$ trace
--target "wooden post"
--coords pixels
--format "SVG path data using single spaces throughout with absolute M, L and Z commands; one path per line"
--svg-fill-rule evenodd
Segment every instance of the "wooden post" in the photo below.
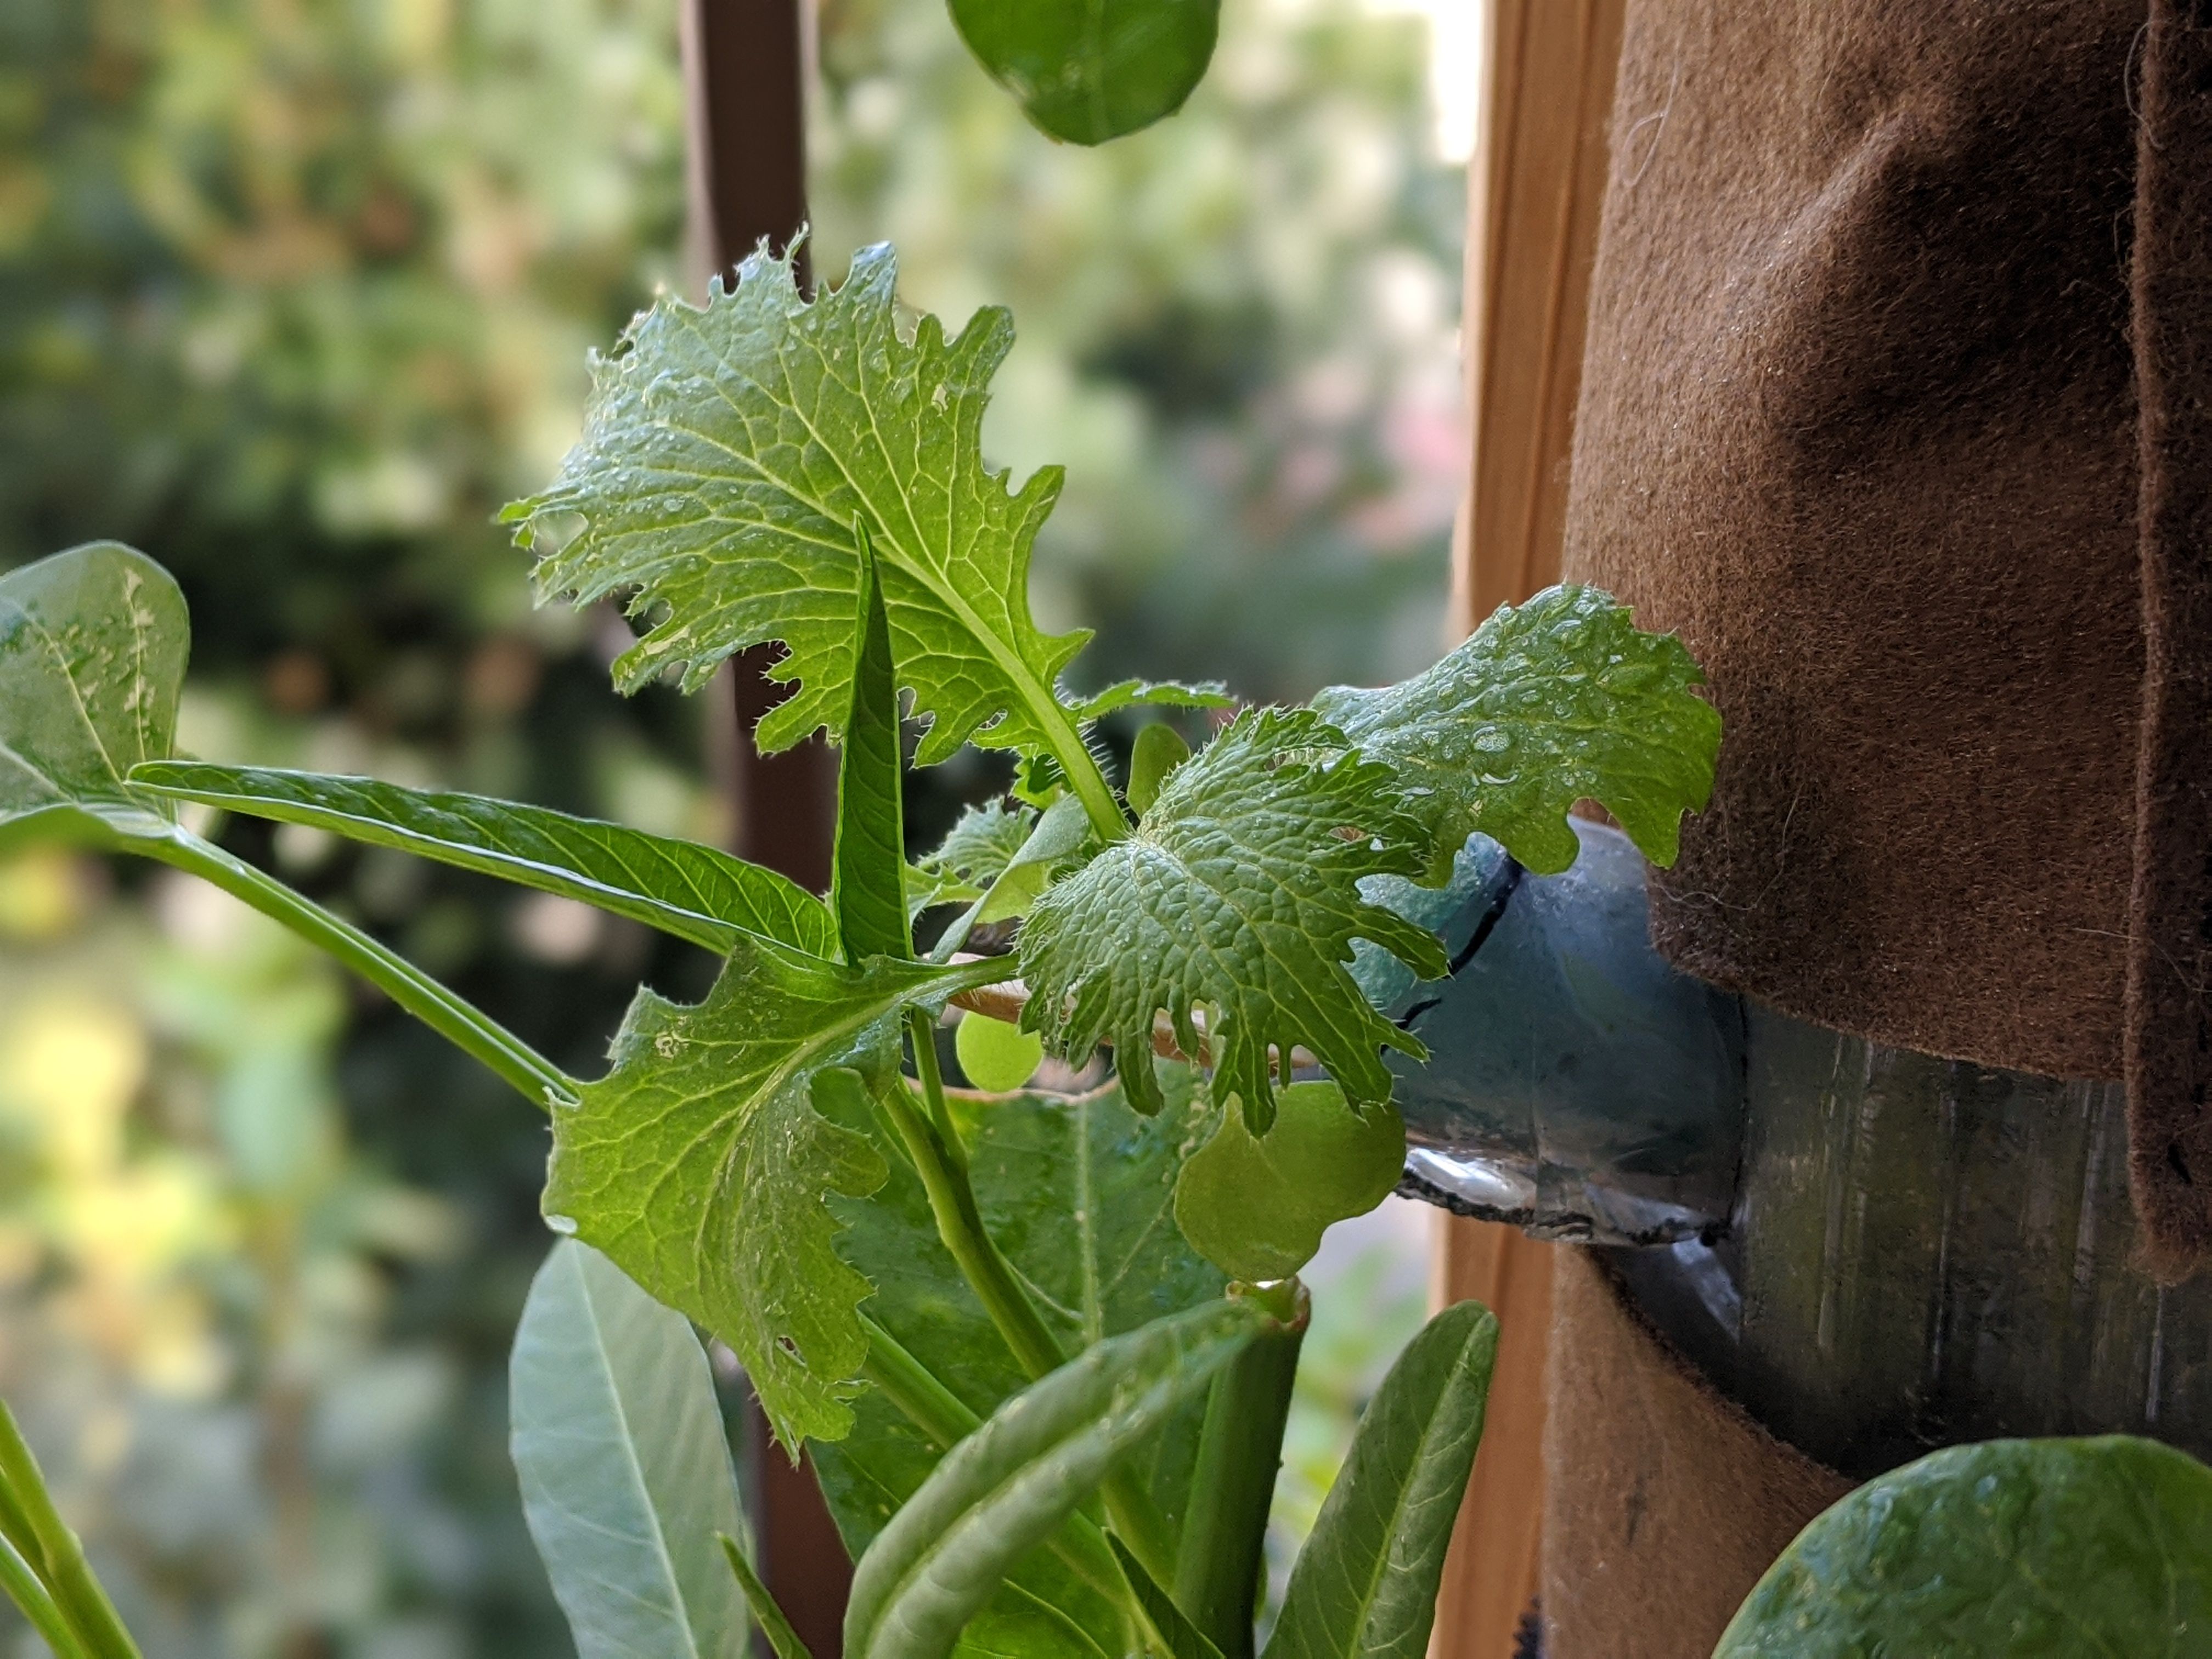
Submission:
M 1579 392 L 1589 291 L 1607 169 L 1607 135 L 1626 0 L 1489 0 L 1481 126 L 1470 190 L 1464 319 L 1473 463 L 1455 542 L 1452 622 L 1462 636 L 1500 605 L 1519 601 L 1559 578 L 1574 412 Z M 1553 1250 L 1510 1228 L 1439 1216 L 1435 1280 L 1440 1303 L 1476 1297 L 1498 1315 L 1502 1334 L 1482 1443 L 1448 1561 L 1431 1659 L 1510 1659 L 1539 1589 L 1545 1386 Z
M 732 269 L 762 240 L 787 247 L 805 220 L 804 120 L 807 59 L 807 0 L 684 0 L 680 21 L 690 118 L 687 157 L 690 259 L 698 298 L 712 272 L 732 282 Z M 834 763 L 825 745 L 812 740 L 776 757 L 762 757 L 751 736 L 759 720 L 781 696 L 763 675 L 775 653 L 759 647 L 742 653 L 709 692 L 711 763 L 735 810 L 737 852 L 818 891 L 828 885 L 834 818 Z M 755 1479 L 755 1516 L 764 1580 L 817 1659 L 838 1654 L 851 1570 L 809 1465 L 793 1466 L 771 1442 L 756 1403 L 747 1436 Z M 802 257 L 800 285 L 810 281 Z

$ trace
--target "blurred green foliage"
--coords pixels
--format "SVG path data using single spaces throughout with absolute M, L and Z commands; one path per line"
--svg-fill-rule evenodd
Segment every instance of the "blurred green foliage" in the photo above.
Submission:
M 617 616 L 530 609 L 522 560 L 489 520 L 499 502 L 543 483 L 578 428 L 586 356 L 682 269 L 682 96 L 673 0 L 8 0 L 0 6 L 0 568 L 99 535 L 137 542 L 179 574 L 197 635 L 182 741 L 200 755 L 504 793 L 694 836 L 722 833 L 699 707 L 659 688 L 624 702 L 606 690 L 605 664 L 629 636 Z M 535 1212 L 545 1137 L 493 1079 L 231 908 L 159 878 L 48 862 L 0 866 L 0 1372 L 153 1658 L 560 1655 L 568 1640 L 520 1527 L 502 1419 L 505 1351 L 545 1235 Z M 811 137 L 815 270 L 833 278 L 863 242 L 897 241 L 907 298 L 957 322 L 980 304 L 1010 304 L 1021 332 L 986 429 L 997 461 L 1071 467 L 1036 566 L 1042 620 L 1101 629 L 1094 674 L 1225 678 L 1252 697 L 1400 677 L 1434 655 L 1458 453 L 1453 349 L 1462 178 L 1431 155 L 1421 27 L 1354 0 L 1228 0 L 1213 69 L 1178 117 L 1097 151 L 1051 144 L 968 57 L 939 0 L 823 0 Z M 702 991 L 711 964 L 628 923 L 301 830 L 232 823 L 223 839 L 374 927 L 568 1066 L 589 1073 L 640 976 L 677 998 Z M 1352 1334 L 1328 1346 L 1345 1399 L 1310 1397 L 1286 1522 L 1296 1531 L 1374 1358 Z M 917 839 L 993 775 L 971 756 L 912 792 Z

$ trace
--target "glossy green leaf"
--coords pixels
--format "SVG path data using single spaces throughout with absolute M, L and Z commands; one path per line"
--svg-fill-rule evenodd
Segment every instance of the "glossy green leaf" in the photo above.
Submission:
M 977 909 L 977 920 L 989 924 L 1024 915 L 1053 880 L 1073 866 L 1093 843 L 1091 826 L 1078 799 L 1065 796 L 1043 810 L 1030 834 L 986 890 Z
M 1073 1514 L 1115 1464 L 1203 1393 L 1213 1376 L 1267 1322 L 1249 1304 L 1225 1300 L 1176 1315 L 1097 1345 L 1008 1401 L 948 1454 L 870 1545 L 857 1566 L 843 1634 L 848 1659 L 940 1659 L 951 1653 L 964 1626 L 991 1601 L 1010 1569 Z
M 1008 1023 L 970 1012 L 963 1015 L 956 1030 L 955 1047 L 958 1061 L 970 1085 L 981 1091 L 1005 1091 L 1020 1089 L 1034 1075 L 1042 1058 L 1042 1040 Z
M 2111 1659 L 2180 1659 L 2212 1650 L 2212 1470 L 2181 1452 L 2142 1438 L 2109 1437 L 2087 1439 L 2004 1440 L 1944 1449 L 1857 1488 L 1811 1522 L 1759 1583 L 1720 1640 L 1715 1659 L 1856 1659 L 1856 1656 L 2097 1655 Z
M 1193 1011 L 1212 1011 L 1207 1040 L 1218 1098 L 1237 1097 L 1255 1131 L 1272 1121 L 1275 1071 L 1287 1082 L 1293 1044 L 1307 1047 L 1358 1104 L 1387 1102 L 1392 1085 L 1380 1048 L 1425 1054 L 1418 1041 L 1377 1015 L 1345 969 L 1356 937 L 1373 940 L 1435 978 L 1449 969 L 1434 935 L 1362 899 L 1358 883 L 1365 876 L 1414 873 L 1425 861 L 1426 832 L 1407 811 L 1391 771 L 1346 750 L 1340 736 L 1308 711 L 1264 710 L 1239 716 L 1207 749 L 1173 773 L 1139 829 L 1048 890 L 1033 908 L 1021 938 L 1021 972 L 1031 993 L 1024 1019 L 1044 1036 L 1048 1050 L 1079 1061 L 1103 1039 L 1123 1054 L 1149 1054 L 1155 1011 L 1167 1010 L 1185 1054 L 1200 1052 Z M 1149 1072 L 1134 1067 L 1132 1103 L 1146 1107 Z
M 1220 1650 L 1178 1607 L 1170 1595 L 1153 1579 L 1119 1537 L 1109 1533 L 1109 1541 L 1118 1564 L 1141 1605 L 1153 1630 L 1172 1659 L 1221 1659 Z
M 856 964 L 874 955 L 904 959 L 912 956 L 909 917 L 902 881 L 906 866 L 903 838 L 902 735 L 889 624 L 868 537 L 860 533 L 854 677 L 842 748 L 831 898 L 845 959 Z
M 580 1659 L 743 1659 L 748 1648 L 745 1601 L 717 1551 L 716 1534 L 743 1534 L 743 1516 L 709 1364 L 688 1320 L 651 1298 L 604 1255 L 571 1239 L 556 1243 L 533 1282 L 516 1335 L 510 1370 L 510 1437 L 526 1521 L 574 1634 Z
M 744 1595 L 754 1620 L 768 1641 L 776 1659 L 815 1659 L 811 1651 L 778 1605 L 735 1538 L 726 1533 L 717 1536 L 731 1571 Z
M 1016 97 L 1030 119 L 1047 134 L 1077 143 L 1093 146 L 1145 127 L 1178 110 L 1205 73 L 1217 40 L 1219 0 L 1089 0 L 1084 4 L 1040 4 L 1032 0 L 951 0 L 951 15 L 964 40 L 988 72 Z
M 951 1103 L 969 1152 L 970 1173 L 986 1225 L 1034 1295 L 1053 1334 L 1070 1350 L 1221 1297 L 1223 1277 L 1188 1249 L 1168 1214 L 1182 1151 L 1203 1130 L 1203 1107 L 1188 1066 L 1161 1065 L 1167 1110 L 1150 1119 L 1129 1110 L 1115 1085 L 1075 1097 L 1027 1093 L 986 1103 Z M 919 1177 L 896 1156 L 888 1183 L 868 1200 L 834 1200 L 840 1254 L 879 1288 L 867 1310 L 973 1426 L 1027 1381 L 941 1244 Z M 857 1422 L 845 1440 L 810 1449 L 848 1548 L 859 1554 L 965 1429 L 955 1422 L 933 1438 L 878 1387 L 854 1402 Z M 967 1659 L 1012 1651 L 1034 1659 L 1085 1659 L 1094 1643 L 1036 1614 L 1039 1604 L 1061 1607 L 1077 1632 L 1115 1631 L 1119 1617 L 1099 1583 L 1111 1583 L 1111 1570 L 1079 1573 L 1043 1548 L 1018 1563 L 1000 1618 L 978 1618 L 957 1650 Z M 1122 1466 L 1164 1512 L 1171 1540 L 1185 1508 L 1201 1411 L 1189 1408 Z M 1036 1645 L 1009 1649 L 1016 1631 Z
M 169 805 L 132 787 L 126 779 L 134 765 L 172 752 L 179 695 L 191 641 L 184 596 L 167 572 L 147 556 L 117 543 L 95 543 L 72 549 L 0 575 L 0 846 L 48 836 L 111 844 L 118 838 L 167 837 L 173 830 Z
M 836 955 L 835 927 L 826 906 L 788 878 L 708 847 L 532 806 L 469 794 L 416 790 L 370 780 L 268 769 L 161 761 L 135 769 L 131 781 L 155 795 L 203 802 L 253 817 L 313 827 L 368 844 L 390 848 L 588 903 L 726 954 L 744 933 L 775 939 L 817 956 Z
M 1312 705 L 1368 757 L 1398 772 L 1431 831 L 1431 874 L 1439 879 L 1472 831 L 1487 833 L 1532 871 L 1553 873 L 1571 866 L 1579 847 L 1565 817 L 1585 797 L 1602 803 L 1648 858 L 1665 866 L 1677 856 L 1681 814 L 1702 809 L 1711 794 L 1722 725 L 1718 712 L 1693 690 L 1705 677 L 1677 637 L 1636 630 L 1628 611 L 1596 589 L 1559 586 L 1494 614 L 1461 647 L 1419 676 L 1384 690 L 1328 689 Z
M 614 1042 L 611 1073 L 553 1113 L 553 1148 L 543 1205 L 549 1219 L 603 1250 L 649 1291 L 721 1337 L 742 1359 L 772 1427 L 787 1446 L 805 1437 L 836 1439 L 852 1420 L 845 1398 L 866 1350 L 856 1310 L 870 1285 L 836 1256 L 828 1193 L 866 1194 L 884 1179 L 884 1161 L 865 1137 L 828 1122 L 814 1109 L 817 1090 L 860 1091 L 858 1071 L 880 1080 L 896 1068 L 901 1013 L 908 1006 L 933 1006 L 990 968 L 940 969 L 878 957 L 851 969 L 750 938 L 739 943 L 703 1004 L 684 1008 L 641 990 Z
M 1328 1226 L 1371 1211 L 1395 1190 L 1404 1171 L 1406 1139 L 1396 1109 L 1385 1103 L 1355 1115 L 1334 1083 L 1311 1081 L 1293 1084 L 1279 1093 L 1277 1118 L 1264 1136 L 1254 1136 L 1237 1111 L 1224 1112 L 1212 1138 L 1188 1160 L 1177 1181 L 1176 1218 L 1192 1246 L 1234 1279 L 1256 1284 L 1289 1278 L 1314 1257 Z
M 1497 1322 L 1480 1304 L 1464 1301 L 1436 1316 L 1407 1347 L 1363 1413 L 1347 1459 L 1293 1568 L 1283 1608 L 1264 1659 L 1422 1659 L 1427 1649 L 1443 1563 L 1478 1444 L 1496 1351 Z
M 1127 795 L 1130 806 L 1139 817 L 1150 811 L 1168 775 L 1190 758 L 1190 746 L 1173 727 L 1156 722 L 1140 728 L 1133 744 Z

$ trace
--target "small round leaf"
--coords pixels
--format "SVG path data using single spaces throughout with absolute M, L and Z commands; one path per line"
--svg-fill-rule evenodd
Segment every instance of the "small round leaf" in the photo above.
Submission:
M 1328 1225 L 1370 1212 L 1394 1190 L 1401 1176 L 1405 1154 L 1404 1127 L 1395 1109 L 1385 1103 L 1355 1115 L 1334 1082 L 1296 1083 L 1277 1094 L 1278 1115 L 1265 1136 L 1253 1136 L 1232 1100 L 1212 1139 L 1186 1162 L 1176 1183 L 1176 1218 L 1193 1249 L 1236 1279 L 1256 1284 L 1286 1278 L 1312 1259 Z
M 1026 1084 L 1036 1070 L 1042 1058 L 1042 1041 L 1036 1034 L 1022 1032 L 1015 1025 L 969 1012 L 963 1016 L 955 1033 L 955 1050 L 962 1069 L 974 1087 L 998 1093 L 1016 1090 Z

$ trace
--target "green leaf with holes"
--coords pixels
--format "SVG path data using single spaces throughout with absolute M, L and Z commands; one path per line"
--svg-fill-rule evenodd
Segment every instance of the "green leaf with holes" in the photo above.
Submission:
M 1179 109 L 1205 73 L 1217 40 L 1219 0 L 1088 0 L 1083 4 L 1039 4 L 1034 0 L 951 0 L 951 14 L 962 36 L 988 72 L 1015 96 L 1030 118 L 1048 135 L 1073 143 L 1093 146 L 1144 128 Z
M 1255 1133 L 1273 1121 L 1276 1075 L 1287 1083 L 1294 1044 L 1309 1048 L 1358 1106 L 1388 1102 L 1392 1083 L 1379 1049 L 1426 1052 L 1373 1010 L 1346 969 L 1355 937 L 1369 939 L 1435 978 L 1449 969 L 1434 935 L 1362 899 L 1358 883 L 1369 875 L 1414 873 L 1424 866 L 1428 837 L 1388 768 L 1350 751 L 1342 737 L 1309 711 L 1263 710 L 1242 715 L 1202 752 L 1172 773 L 1137 830 L 1046 890 L 1033 907 L 1021 938 L 1021 972 L 1031 993 L 1024 1018 L 1054 1052 L 1079 1060 L 1103 1039 L 1124 1056 L 1149 1054 L 1156 1011 L 1167 1011 L 1185 1054 L 1201 1052 L 1194 1014 L 1205 1009 L 1217 1097 L 1237 1099 Z M 1148 1066 L 1129 1067 L 1132 1103 L 1150 1106 Z
M 704 1003 L 683 1008 L 641 989 L 614 1042 L 611 1072 L 553 1112 L 553 1148 L 543 1204 L 549 1218 L 602 1250 L 648 1291 L 724 1340 L 743 1360 L 772 1427 L 787 1446 L 804 1437 L 837 1439 L 851 1423 L 848 1394 L 866 1349 L 856 1309 L 872 1287 L 836 1257 L 828 1194 L 868 1193 L 884 1180 L 884 1162 L 866 1138 L 828 1121 L 815 1108 L 819 1091 L 856 1091 L 889 1079 L 898 1064 L 900 1015 L 910 1005 L 934 1009 L 956 991 L 993 975 L 989 964 L 946 969 L 878 957 L 852 968 L 748 938 L 732 953 Z
M 145 556 L 114 542 L 76 547 L 0 575 L 0 847 L 48 838 L 106 845 L 173 834 L 172 805 L 129 782 L 129 774 L 140 762 L 167 757 L 173 749 L 179 696 L 190 647 L 190 625 L 183 595 L 167 573 Z
M 1368 757 L 1392 767 L 1430 831 L 1430 875 L 1440 880 L 1471 832 L 1482 831 L 1499 842 L 1524 866 L 1542 874 L 1565 870 L 1579 847 L 1565 818 L 1577 801 L 1588 798 L 1603 805 L 1649 859 L 1665 866 L 1677 856 L 1681 814 L 1702 809 L 1711 794 L 1722 723 L 1717 711 L 1694 690 L 1705 677 L 1677 637 L 1638 631 L 1628 610 L 1594 588 L 1559 586 L 1493 615 L 1462 645 L 1422 674 L 1384 690 L 1328 689 L 1312 705 Z
M 1761 1579 L 1722 1637 L 1715 1659 L 1853 1659 L 1863 1655 L 2096 1654 L 2119 1659 L 2179 1659 L 2203 1653 L 2212 1635 L 2212 1470 L 2181 1452 L 2142 1438 L 2111 1437 L 2078 1439 L 2002 1440 L 1944 1449 L 1858 1487 L 1813 1521 Z

